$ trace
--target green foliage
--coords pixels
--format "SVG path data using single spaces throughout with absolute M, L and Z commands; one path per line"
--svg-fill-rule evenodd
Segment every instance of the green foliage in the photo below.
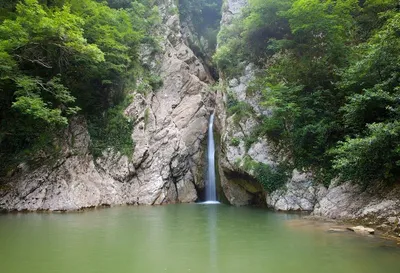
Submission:
M 344 141 L 339 141 L 337 147 L 330 151 L 335 156 L 333 167 L 341 173 L 343 179 L 350 179 L 364 185 L 377 181 L 391 182 L 397 180 L 400 172 L 400 142 L 399 129 L 400 107 L 399 103 L 400 93 L 400 86 L 398 80 L 400 76 L 399 62 L 400 42 L 399 34 L 400 28 L 400 14 L 389 11 L 385 14 L 389 20 L 366 42 L 360 45 L 361 52 L 357 59 L 343 74 L 344 80 L 341 84 L 341 88 L 355 90 L 348 97 L 342 108 L 344 122 L 348 129 L 348 135 Z
M 172 15 L 179 14 L 179 9 L 176 7 L 170 7 L 168 11 L 169 14 L 174 14 Z
M 226 77 L 236 76 L 244 69 L 240 64 L 244 62 L 252 62 L 261 65 L 263 61 L 266 57 L 270 56 L 282 48 L 277 45 L 283 46 L 290 43 L 290 33 L 288 20 L 282 16 L 282 12 L 290 8 L 290 4 L 293 0 L 250 0 L 248 6 L 243 9 L 242 16 L 234 20 L 230 26 L 223 27 L 218 35 L 218 49 L 213 58 L 219 69 L 223 71 Z
M 343 180 L 351 180 L 366 186 L 372 181 L 386 181 L 387 183 L 395 181 L 398 177 L 400 173 L 400 122 L 396 120 L 388 123 L 376 123 L 368 125 L 368 129 L 364 137 L 348 138 L 344 141 L 338 143 L 338 147 L 331 152 L 335 155 L 334 168 L 339 170 Z
M 232 25 L 222 30 L 219 35 L 219 48 L 213 58 L 227 78 L 240 74 L 239 64 L 254 61 L 264 72 L 257 75 L 249 91 L 262 92 L 262 105 L 272 111 L 271 115 L 259 118 L 260 125 L 245 142 L 248 147 L 257 136 L 266 136 L 276 144 L 277 152 L 286 154 L 289 162 L 297 169 L 312 171 L 320 182 L 328 184 L 332 177 L 339 175 L 344 180 L 349 180 L 366 185 L 378 182 L 390 182 L 398 179 L 400 169 L 398 125 L 399 116 L 400 40 L 400 16 L 398 0 L 369 0 L 365 1 L 349 0 L 266 0 L 250 0 L 248 6 L 240 17 L 233 21 Z M 233 113 L 245 116 L 244 106 L 228 97 L 228 105 Z
M 111 147 L 118 151 L 123 155 L 125 155 L 131 158 L 134 148 L 134 143 L 131 136 L 133 129 L 133 121 L 128 118 L 123 114 L 129 100 L 127 102 L 109 109 L 108 110 L 103 117 L 93 116 L 89 118 L 89 131 L 92 142 L 90 147 L 92 154 L 96 157 L 101 156 L 103 151 Z
M 151 74 L 148 78 L 149 85 L 151 86 L 153 91 L 155 91 L 163 86 L 163 82 L 162 78 L 158 75 Z
M 144 122 L 146 128 L 147 126 L 149 121 L 150 115 L 150 109 L 148 108 L 147 107 L 144 113 Z
M 206 31 L 210 28 L 216 30 L 219 28 L 219 23 L 221 19 L 221 12 L 222 0 L 179 0 L 179 10 L 180 16 L 182 21 L 188 21 L 193 23 L 196 31 L 199 35 L 204 35 Z
M 258 138 L 257 134 L 255 133 L 254 133 L 250 134 L 251 135 L 245 137 L 244 140 L 245 148 L 246 152 L 249 151 L 249 150 L 253 144 L 257 142 Z
M 163 86 L 163 79 L 158 75 L 152 74 L 149 70 L 145 68 L 139 74 L 141 79 L 135 88 L 136 92 L 146 95 L 151 91 L 155 92 Z
M 140 44 L 144 43 L 156 46 L 156 41 L 152 34 L 153 27 L 161 22 L 155 0 L 111 0 L 107 1 L 85 0 L 59 0 L 53 1 L 23 0 L 21 1 L 8 1 L 0 4 L 0 144 L 1 175 L 7 167 L 8 161 L 18 164 L 18 159 L 23 160 L 56 150 L 58 145 L 56 140 L 65 129 L 71 117 L 78 113 L 88 117 L 93 141 L 93 149 L 98 155 L 101 149 L 112 147 L 119 149 L 126 155 L 132 147 L 129 130 L 132 126 L 126 119 L 120 106 L 126 98 L 128 87 L 132 87 L 136 81 L 136 71 L 141 69 L 138 56 Z M 149 81 L 153 88 L 158 88 L 161 83 L 159 78 L 153 76 Z M 108 138 L 100 141 L 100 137 Z
M 258 163 L 254 169 L 254 173 L 257 180 L 263 187 L 267 192 L 272 192 L 279 189 L 283 187 L 290 177 L 287 168 L 282 165 L 280 165 L 273 167 L 269 165 L 261 163 Z
M 21 96 L 14 102 L 12 107 L 27 115 L 31 115 L 35 119 L 41 119 L 50 124 L 62 124 L 66 125 L 68 123 L 67 118 L 61 116 L 61 110 L 57 109 L 49 109 L 40 97 L 31 97 Z
M 213 56 L 213 60 L 216 64 L 221 72 L 222 72 L 228 77 L 232 77 L 238 75 L 242 72 L 244 68 L 241 64 L 245 59 L 245 42 L 241 39 L 241 35 L 242 25 L 241 26 L 237 19 L 231 26 L 223 26 L 220 31 L 217 38 L 218 44 L 218 48 Z
M 230 142 L 231 146 L 237 147 L 237 145 L 238 147 L 240 143 L 240 139 L 235 137 L 233 137 Z
M 190 46 L 196 55 L 203 59 L 203 61 L 212 67 L 210 56 L 212 56 L 217 46 L 217 36 L 221 19 L 221 8 L 223 0 L 178 0 L 179 13 L 181 21 L 191 29 L 192 35 L 189 40 Z
M 230 93 L 228 94 L 227 109 L 228 115 L 234 115 L 234 120 L 235 124 L 238 124 L 243 118 L 248 117 L 250 116 L 253 111 L 252 107 L 250 105 L 243 101 L 238 101 L 235 96 L 234 94 Z

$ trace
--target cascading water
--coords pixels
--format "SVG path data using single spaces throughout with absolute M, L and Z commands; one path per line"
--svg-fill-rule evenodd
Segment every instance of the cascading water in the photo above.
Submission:
M 210 117 L 208 131 L 208 150 L 207 157 L 208 161 L 207 164 L 207 168 L 206 193 L 206 202 L 217 202 L 216 185 L 215 164 L 215 149 L 214 138 L 213 129 L 214 117 L 214 113 L 212 113 Z

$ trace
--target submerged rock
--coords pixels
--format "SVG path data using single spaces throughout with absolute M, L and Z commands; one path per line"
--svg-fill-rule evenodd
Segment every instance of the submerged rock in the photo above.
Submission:
M 333 233 L 339 233 L 346 232 L 347 230 L 343 228 L 330 228 L 328 231 L 328 232 Z
M 374 234 L 375 232 L 375 230 L 374 229 L 362 226 L 357 226 L 353 227 L 348 227 L 347 229 L 354 232 L 361 234 Z

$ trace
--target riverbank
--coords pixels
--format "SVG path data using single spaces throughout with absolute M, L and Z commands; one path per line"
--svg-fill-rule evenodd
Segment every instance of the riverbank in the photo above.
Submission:
M 321 229 L 327 232 L 338 233 L 354 233 L 360 236 L 372 236 L 383 239 L 390 240 L 396 242 L 400 247 L 400 234 L 392 229 L 383 229 L 381 225 L 372 225 L 364 221 L 356 220 L 346 220 L 342 219 L 338 220 L 312 215 L 303 216 L 301 220 L 297 220 L 299 226 L 312 226 L 317 229 Z M 368 232 L 354 232 L 349 228 L 360 226 L 365 228 L 369 228 L 374 230 L 373 235 Z
M 254 207 L 248 207 L 248 209 L 253 209 L 259 211 L 263 211 L 267 214 L 272 213 L 279 215 L 284 215 L 296 218 L 287 222 L 289 227 L 301 230 L 304 229 L 313 229 L 330 233 L 337 233 L 347 235 L 354 233 L 358 236 L 366 236 L 388 240 L 395 242 L 400 247 L 400 235 L 397 229 L 397 223 L 383 222 L 379 225 L 368 222 L 362 219 L 334 219 L 326 217 L 314 215 L 309 212 L 299 211 L 276 211 L 269 209 Z M 151 208 L 155 208 L 160 207 L 160 205 L 148 206 L 141 206 L 125 204 L 126 205 L 106 205 L 87 207 L 74 210 L 37 210 L 33 211 L 25 210 L 18 211 L 14 210 L 9 211 L 5 210 L 0 211 L 0 215 L 4 215 L 8 214 L 13 215 L 27 215 L 31 214 L 54 215 L 66 214 L 68 215 L 89 213 L 99 211 L 106 209 L 119 209 L 140 207 Z M 356 233 L 349 230 L 350 227 L 361 226 L 374 229 L 374 234 L 362 233 Z M 183 205 L 181 204 L 169 204 L 167 205 L 161 205 L 161 207 L 166 206 L 170 206 Z M 226 204 L 220 204 L 223 206 L 234 207 Z M 194 203 L 200 205 L 206 205 L 203 203 Z

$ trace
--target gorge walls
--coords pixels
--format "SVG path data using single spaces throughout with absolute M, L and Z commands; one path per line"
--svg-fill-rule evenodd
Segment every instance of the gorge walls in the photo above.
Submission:
M 236 205 L 264 204 L 276 209 L 289 210 L 312 210 L 312 203 L 315 198 L 314 190 L 311 186 L 312 182 L 309 176 L 295 171 L 293 172 L 291 181 L 297 181 L 300 183 L 288 183 L 292 189 L 284 198 L 281 191 L 273 193 L 267 196 L 261 182 L 262 170 L 270 167 L 274 168 L 279 163 L 279 159 L 274 152 L 274 145 L 265 137 L 253 136 L 262 121 L 261 117 L 270 115 L 270 109 L 262 106 L 260 89 L 250 93 L 248 89 L 257 72 L 257 67 L 248 61 L 241 64 L 243 69 L 239 76 L 222 79 L 220 88 L 217 94 L 217 111 L 221 133 L 221 141 L 220 164 L 219 168 L 222 186 L 226 196 L 230 203 Z M 221 29 L 229 26 L 236 16 L 240 16 L 241 9 L 247 5 L 247 1 L 232 1 L 224 1 L 222 13 Z M 233 114 L 231 109 L 239 109 Z M 241 115 L 240 111 L 247 112 Z
M 60 141 L 60 154 L 56 159 L 33 166 L 27 162 L 21 163 L 4 177 L 0 186 L 0 210 L 12 211 L 59 210 L 75 210 L 88 207 L 107 206 L 124 204 L 139 205 L 154 205 L 196 202 L 204 190 L 205 152 L 208 119 L 215 109 L 217 169 L 220 183 L 220 196 L 232 205 L 240 206 L 249 205 L 266 206 L 274 210 L 289 211 L 310 211 L 314 216 L 341 219 L 354 219 L 373 224 L 390 223 L 400 215 L 399 189 L 395 187 L 377 190 L 366 190 L 350 182 L 340 183 L 333 179 L 328 187 L 315 183 L 314 173 L 282 168 L 282 163 L 291 157 L 279 151 L 277 144 L 260 131 L 266 117 L 271 117 L 272 111 L 263 101 L 263 90 L 252 85 L 262 71 L 259 63 L 244 60 L 233 67 L 238 73 L 229 76 L 216 69 L 211 61 L 212 42 L 205 37 L 218 27 L 211 23 L 211 32 L 193 33 L 197 29 L 189 16 L 181 23 L 182 16 L 176 2 L 172 0 L 159 0 L 157 4 L 161 23 L 153 30 L 158 49 L 145 42 L 140 48 L 140 64 L 156 78 L 155 88 L 150 87 L 144 76 L 137 78 L 136 88 L 130 91 L 132 101 L 123 112 L 134 125 L 130 134 L 135 146 L 127 155 L 110 148 L 94 156 L 91 149 L 94 140 L 90 137 L 88 121 L 81 115 L 71 119 Z M 247 0 L 225 0 L 222 7 L 220 35 L 224 35 L 224 28 L 231 26 L 248 2 Z M 235 59 L 234 54 L 227 53 L 228 61 Z
M 11 177 L 6 178 L 8 183 L 0 191 L 0 210 L 75 210 L 80 208 L 122 204 L 153 205 L 181 202 L 193 202 L 198 199 L 197 190 L 203 190 L 204 146 L 208 120 L 216 102 L 209 86 L 214 81 L 202 64 L 187 45 L 181 34 L 180 22 L 175 1 L 169 0 L 160 0 L 158 4 L 162 22 L 155 32 L 159 37 L 160 43 L 158 52 L 154 52 L 144 45 L 141 54 L 142 61 L 153 73 L 161 77 L 163 84 L 156 91 L 132 92 L 133 101 L 124 112 L 134 123 L 132 138 L 136 144 L 130 158 L 110 149 L 103 151 L 102 156 L 94 158 L 89 149 L 91 142 L 84 117 L 74 119 L 64 133 L 65 139 L 62 144 L 62 153 L 56 161 L 33 169 L 28 164 L 22 163 Z
M 221 134 L 221 145 L 219 155 L 219 171 L 223 190 L 229 202 L 234 205 L 265 205 L 272 209 L 282 211 L 306 211 L 311 212 L 313 216 L 334 219 L 353 220 L 372 225 L 379 225 L 384 229 L 396 228 L 398 222 L 397 218 L 400 214 L 400 200 L 397 187 L 370 188 L 366 190 L 354 183 L 349 182 L 339 183 L 335 178 L 328 187 L 316 183 L 313 173 L 302 172 L 298 170 L 285 170 L 281 172 L 281 162 L 290 157 L 278 150 L 275 143 L 262 134 L 257 133 L 262 125 L 264 117 L 271 116 L 271 110 L 262 101 L 263 90 L 255 88 L 252 84 L 263 70 L 249 61 L 244 61 L 238 65 L 240 71 L 234 76 L 226 76 L 222 71 L 220 83 L 217 94 L 217 108 L 218 124 Z M 227 35 L 223 28 L 229 27 L 235 19 L 240 16 L 242 10 L 248 3 L 244 1 L 225 0 L 222 11 L 221 32 L 222 36 Z M 286 172 L 286 176 L 282 176 L 280 173 Z M 231 53 L 226 54 L 231 57 Z

